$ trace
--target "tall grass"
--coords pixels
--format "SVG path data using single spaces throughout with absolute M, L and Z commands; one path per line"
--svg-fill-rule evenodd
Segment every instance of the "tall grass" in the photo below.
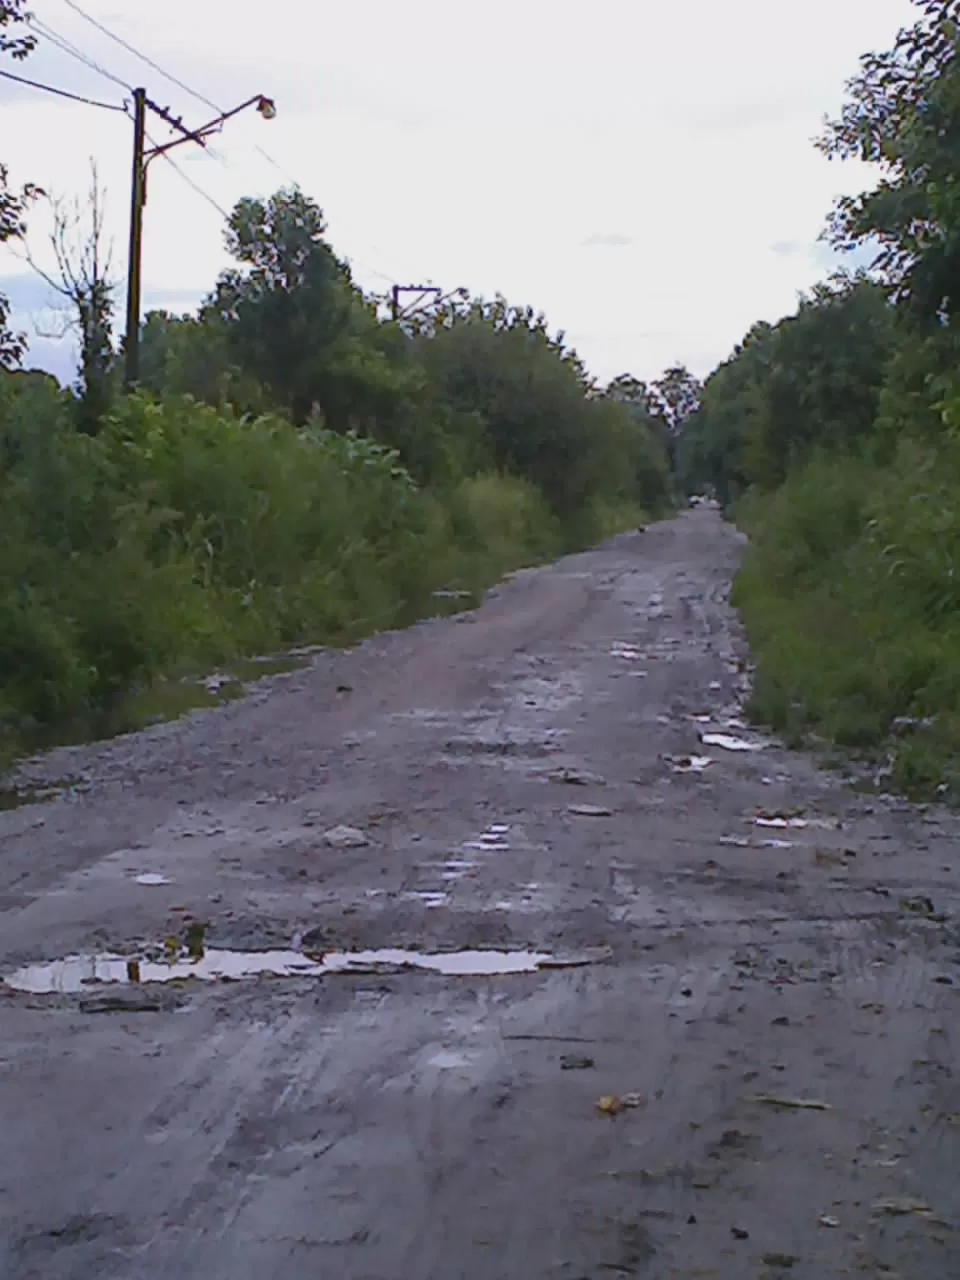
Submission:
M 740 504 L 738 518 L 753 540 L 735 588 L 734 601 L 741 608 L 758 664 L 751 709 L 758 718 L 799 739 L 813 731 L 843 746 L 864 749 L 888 758 L 894 784 L 915 795 L 960 793 L 960 443 L 947 437 L 932 443 L 903 438 L 893 461 L 881 466 L 866 456 L 819 456 L 791 475 L 774 495 L 750 497 Z
M 335 434 L 312 422 L 299 431 L 269 414 L 251 421 L 183 398 L 123 398 L 95 437 L 75 432 L 68 399 L 47 378 L 0 378 L 0 753 L 69 725 L 96 731 L 131 693 L 164 676 L 305 642 L 343 643 L 430 611 L 436 589 L 453 586 L 474 594 L 512 568 L 554 555 L 563 545 L 562 532 L 536 486 L 515 477 L 487 474 L 461 480 L 442 492 L 418 488 L 393 452 L 363 437 Z

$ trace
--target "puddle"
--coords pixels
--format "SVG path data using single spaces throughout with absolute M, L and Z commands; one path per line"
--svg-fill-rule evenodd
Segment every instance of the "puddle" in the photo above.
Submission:
M 212 673 L 198 677 L 192 676 L 159 678 L 147 688 L 129 695 L 115 713 L 115 723 L 106 724 L 96 737 L 108 737 L 172 721 L 199 710 L 213 709 L 241 698 L 248 692 L 249 686 L 266 677 L 308 668 L 312 659 L 307 653 L 290 653 L 263 657 L 237 660 Z
M 643 652 L 635 645 L 625 642 L 615 641 L 612 646 L 610 652 L 612 657 L 627 661 L 638 661 L 643 659 Z
M 754 742 L 728 734 L 720 733 L 703 733 L 700 740 L 707 746 L 717 746 L 733 752 L 753 752 L 763 750 L 767 744 L 762 742 Z
M 428 909 L 437 908 L 447 904 L 449 896 L 445 891 L 413 890 L 404 893 L 402 897 L 409 901 L 419 901 Z
M 291 949 L 259 952 L 207 949 L 199 959 L 182 956 L 168 961 L 141 960 L 134 965 L 133 958 L 114 954 L 82 955 L 26 966 L 1 979 L 10 988 L 36 994 L 79 992 L 98 984 L 131 984 L 130 968 L 138 969 L 140 983 L 167 982 L 192 978 L 209 981 L 250 979 L 262 975 L 288 977 L 375 972 L 384 968 L 418 969 L 450 976 L 493 976 L 535 972 L 569 963 L 545 953 L 522 951 L 471 950 L 433 954 L 390 948 L 355 952 L 332 952 L 316 958 Z
M 509 851 L 510 847 L 508 838 L 510 827 L 506 824 L 492 824 L 477 837 L 462 844 L 460 850 L 474 852 L 484 852 Z
M 0 788 L 0 812 L 7 811 L 30 805 L 46 803 L 58 797 L 70 783 L 41 787 L 20 787 Z

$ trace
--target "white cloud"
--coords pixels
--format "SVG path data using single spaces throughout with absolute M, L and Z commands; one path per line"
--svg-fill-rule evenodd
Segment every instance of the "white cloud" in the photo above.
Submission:
M 81 0 L 88 11 L 190 86 L 225 108 L 263 91 L 276 99 L 280 115 L 267 125 L 252 111 L 228 123 L 215 148 L 225 163 L 185 145 L 173 153 L 179 167 L 225 209 L 243 194 L 266 193 L 293 177 L 325 207 L 334 244 L 367 287 L 387 288 L 378 271 L 404 283 L 425 280 L 505 295 L 545 310 L 552 324 L 566 331 L 601 378 L 628 369 L 648 378 L 678 358 L 702 372 L 724 357 L 756 318 L 776 319 L 794 307 L 797 292 L 827 272 L 815 244 L 834 195 L 870 180 L 859 167 L 831 165 L 810 146 L 825 113 L 835 113 L 861 53 L 885 47 L 915 12 L 908 0 L 810 0 L 802 6 L 751 0 L 626 3 L 616 0 L 494 0 L 474 6 L 442 0 L 357 0 L 331 5 L 275 0 L 267 12 L 250 0 L 170 0 L 152 6 Z M 33 94 L 0 80 L 1 151 L 14 176 L 70 193 L 86 188 L 88 156 L 95 155 L 108 190 L 110 223 L 120 263 L 125 251 L 130 125 L 124 117 Z M 224 264 L 220 215 L 161 160 L 151 170 L 144 259 L 146 302 L 160 293 L 198 300 Z M 196 125 L 212 113 L 76 17 L 62 0 L 45 0 L 37 16 L 128 83 L 144 83 L 153 97 Z M 54 48 L 43 48 L 17 71 L 113 102 L 124 91 Z M 0 275 L 23 269 L 11 258 L 0 262 Z M 803 247 L 794 254 L 771 248 L 788 243 Z M 591 250 L 601 239 L 617 252 Z

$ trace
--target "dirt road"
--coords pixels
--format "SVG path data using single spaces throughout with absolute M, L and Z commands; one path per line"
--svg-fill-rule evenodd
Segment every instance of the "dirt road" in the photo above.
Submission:
M 508 582 L 476 612 L 375 639 L 351 652 L 318 655 L 310 668 L 263 682 L 247 700 L 110 744 L 58 752 L 24 770 L 37 783 L 74 776 L 80 785 L 52 802 L 0 814 L 0 1127 L 0 1277 L 12 1280 L 602 1280 L 608 1277 L 957 1277 L 960 1273 L 960 1019 L 956 818 L 862 795 L 736 723 L 745 650 L 726 598 L 742 540 L 703 509 Z M 190 936 L 189 917 L 206 923 L 204 967 L 241 963 L 221 949 L 304 951 L 315 971 L 232 981 L 78 984 L 87 967 L 29 968 L 32 963 L 100 951 L 146 960 L 166 936 Z M 504 952 L 441 962 L 468 970 L 483 962 L 525 971 L 480 975 L 371 964 L 335 973 L 336 953 L 384 948 Z M 355 847 L 332 827 L 358 828 L 370 843 Z

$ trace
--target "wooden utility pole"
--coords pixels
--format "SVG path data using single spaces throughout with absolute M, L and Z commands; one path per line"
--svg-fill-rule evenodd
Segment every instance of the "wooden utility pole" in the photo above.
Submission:
M 135 386 L 139 376 L 139 326 L 141 302 L 141 269 L 145 166 L 144 162 L 146 103 L 146 93 L 142 87 L 134 90 L 134 133 L 127 291 L 125 353 L 125 386 L 129 390 Z
M 222 113 L 196 130 L 190 130 L 177 118 L 148 98 L 143 88 L 134 89 L 134 137 L 130 227 L 125 346 L 125 386 L 128 391 L 135 388 L 139 375 L 139 356 L 143 211 L 146 200 L 147 165 L 155 158 L 186 142 L 192 142 L 205 147 L 208 137 L 220 130 L 225 121 L 252 106 L 267 120 L 275 118 L 276 108 L 273 100 L 258 94 L 230 111 Z M 161 145 L 145 148 L 147 107 L 181 136 Z

